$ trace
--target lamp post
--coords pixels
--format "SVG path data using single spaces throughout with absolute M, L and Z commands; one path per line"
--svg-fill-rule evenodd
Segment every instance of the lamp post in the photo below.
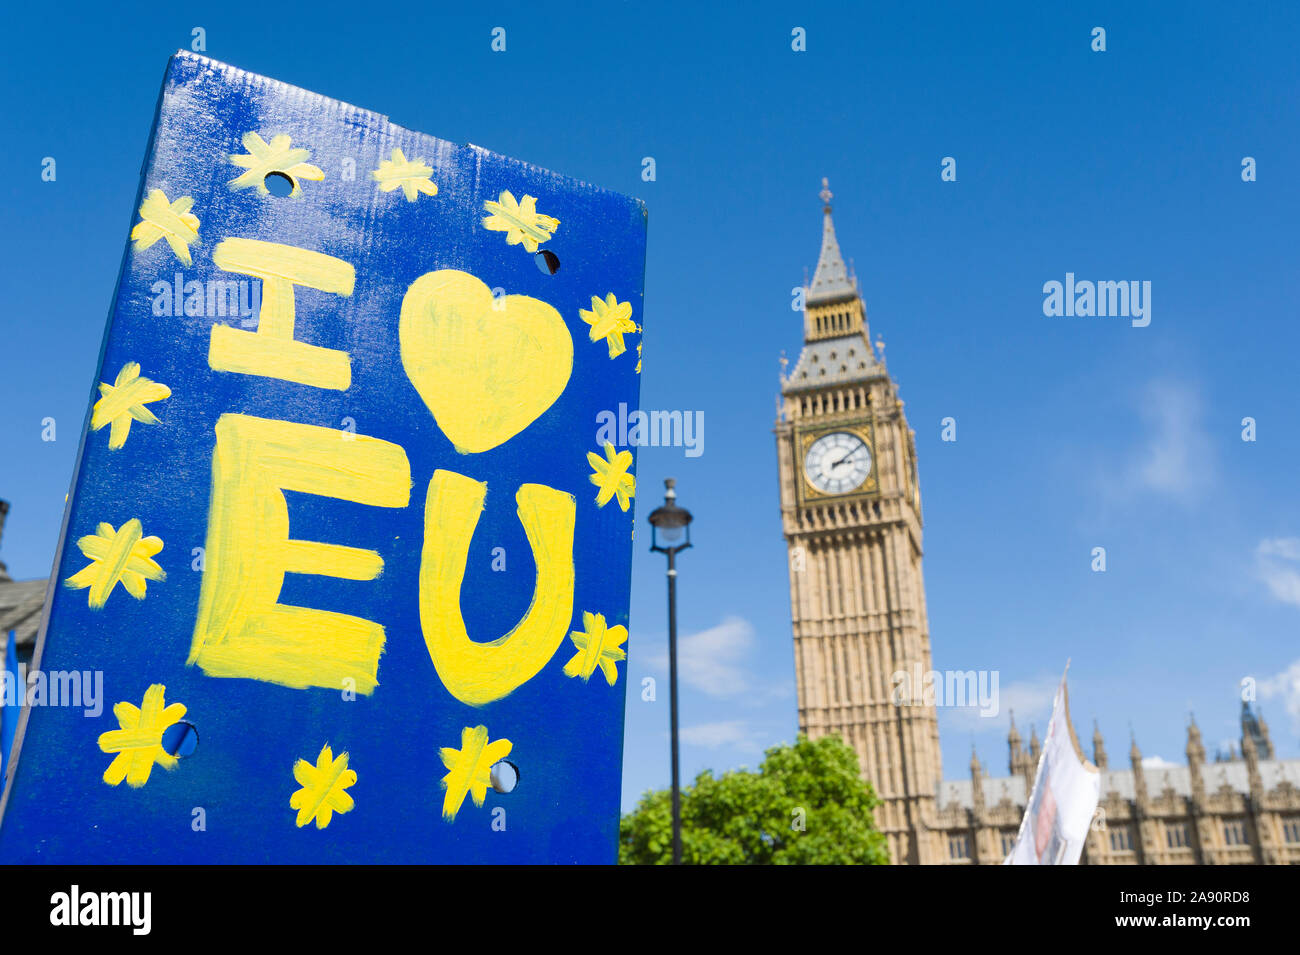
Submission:
M 665 503 L 650 514 L 648 519 L 652 527 L 652 552 L 664 553 L 667 557 L 668 621 L 670 680 L 670 717 L 672 796 L 673 865 L 681 864 L 681 837 L 677 685 L 676 612 L 676 578 L 675 555 L 691 546 L 689 527 L 693 518 L 690 512 L 676 505 L 675 479 L 668 477 L 665 481 Z

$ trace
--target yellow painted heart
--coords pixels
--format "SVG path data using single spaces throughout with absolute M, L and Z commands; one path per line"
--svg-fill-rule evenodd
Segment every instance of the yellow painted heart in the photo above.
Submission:
M 523 295 L 507 295 L 496 301 L 486 284 L 464 271 L 446 269 L 424 274 L 409 287 L 401 307 L 399 330 L 401 359 L 407 375 L 438 424 L 460 453 L 478 453 L 497 447 L 525 429 L 554 403 L 566 386 L 572 371 L 573 343 L 562 316 L 549 303 Z

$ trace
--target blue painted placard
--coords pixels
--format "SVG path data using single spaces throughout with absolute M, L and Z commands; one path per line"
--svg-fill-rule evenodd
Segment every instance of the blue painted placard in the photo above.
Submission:
M 2 862 L 604 862 L 616 859 L 635 473 L 633 450 L 596 443 L 599 413 L 638 405 L 646 212 L 642 203 L 500 155 L 406 130 L 373 113 L 189 53 L 176 53 L 167 70 L 94 386 L 55 570 L 58 582 L 36 653 L 44 694 L 28 705 L 0 822 Z

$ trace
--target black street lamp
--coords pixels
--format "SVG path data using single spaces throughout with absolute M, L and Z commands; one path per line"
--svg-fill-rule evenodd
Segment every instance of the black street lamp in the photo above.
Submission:
M 668 477 L 665 481 L 665 504 L 652 512 L 648 519 L 652 527 L 652 551 L 666 554 L 667 560 L 670 684 L 670 726 L 671 744 L 673 865 L 681 865 L 681 835 L 677 687 L 676 606 L 676 578 L 675 557 L 677 553 L 691 547 L 689 526 L 693 518 L 690 512 L 676 505 L 675 479 Z

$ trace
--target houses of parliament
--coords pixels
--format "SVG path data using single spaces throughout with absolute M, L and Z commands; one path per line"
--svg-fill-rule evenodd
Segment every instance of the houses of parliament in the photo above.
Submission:
M 1035 731 L 1026 744 L 1011 718 L 1007 775 L 992 776 L 973 752 L 967 779 L 943 780 L 935 706 L 894 704 L 893 674 L 919 666 L 923 673 L 933 669 L 922 567 L 922 513 L 915 439 L 880 346 L 872 346 L 864 302 L 836 238 L 829 187 L 823 179 L 821 251 L 813 277 L 803 288 L 804 346 L 793 369 L 783 369 L 776 427 L 782 524 L 789 552 L 791 610 L 800 731 L 813 738 L 836 733 L 856 750 L 863 773 L 882 801 L 875 814 L 895 864 L 1000 864 L 1013 846 L 1038 762 L 1039 742 Z M 1131 743 L 1127 768 L 1111 767 L 1101 734 L 1094 732 L 1092 760 L 1101 772 L 1101 798 L 1081 861 L 1086 864 L 1300 864 L 1300 760 L 1276 760 L 1266 721 L 1242 703 L 1240 748 L 1209 762 L 1195 721 L 1187 727 L 1186 766 L 1145 766 L 1136 741 Z

